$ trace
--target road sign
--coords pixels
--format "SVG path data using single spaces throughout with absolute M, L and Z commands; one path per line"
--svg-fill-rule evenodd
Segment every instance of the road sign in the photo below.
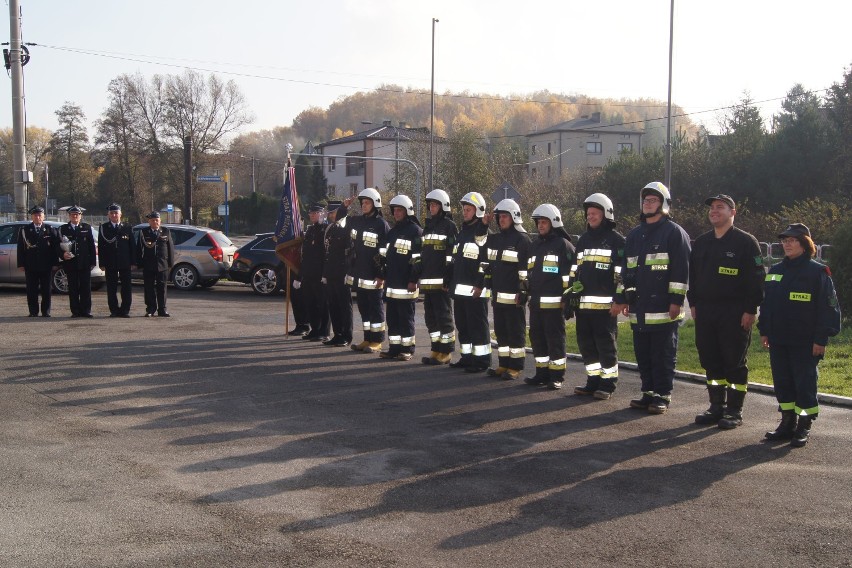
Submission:
M 166 206 L 166 210 L 169 214 L 170 213 L 174 212 L 174 206 L 172 203 L 168 203 Z
M 210 175 L 206 176 L 197 176 L 197 182 L 205 182 L 218 183 L 226 181 L 225 176 L 215 175 Z
M 219 216 L 225 216 L 227 213 L 227 206 L 223 204 L 218 206 L 218 211 L 217 211 Z

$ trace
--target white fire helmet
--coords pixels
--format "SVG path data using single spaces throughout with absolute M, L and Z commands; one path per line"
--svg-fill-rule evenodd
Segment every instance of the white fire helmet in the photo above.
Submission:
M 372 199 L 375 208 L 380 209 L 382 208 L 381 196 L 379 192 L 374 188 L 366 188 L 358 194 L 359 203 L 363 198 Z
M 414 206 L 412 200 L 408 197 L 404 195 L 397 195 L 390 200 L 389 206 L 392 213 L 394 207 L 403 207 L 406 211 L 406 215 L 410 216 L 414 215 Z
M 550 220 L 553 228 L 559 228 L 563 227 L 563 224 L 560 213 L 557 207 L 552 204 L 546 203 L 538 206 L 532 213 L 532 219 L 536 221 L 541 218 L 545 218 Z
M 438 202 L 441 206 L 444 212 L 451 212 L 450 202 L 450 198 L 449 194 L 445 191 L 441 189 L 434 189 L 428 193 L 425 198 L 426 202 L 433 201 Z
M 669 215 L 671 203 L 671 196 L 668 188 L 662 182 L 651 182 L 642 189 L 640 195 L 640 213 L 642 210 L 643 199 L 649 194 L 657 195 L 662 200 L 660 211 L 663 215 Z
M 612 200 L 602 193 L 594 193 L 586 198 L 583 204 L 584 210 L 588 209 L 590 207 L 596 207 L 603 210 L 604 218 L 615 223 L 614 212 Z
M 485 198 L 479 192 L 470 192 L 461 197 L 460 203 L 474 206 L 476 210 L 476 217 L 481 218 L 484 216 L 486 208 L 485 209 L 486 203 Z
M 516 229 L 521 232 L 526 232 L 522 224 L 522 219 L 520 206 L 513 200 L 507 198 L 502 200 L 495 206 L 494 211 L 495 214 L 504 213 L 509 214 L 511 217 Z

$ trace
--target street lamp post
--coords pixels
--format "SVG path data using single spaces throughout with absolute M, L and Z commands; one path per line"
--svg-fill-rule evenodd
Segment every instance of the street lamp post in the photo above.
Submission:
M 428 177 L 429 190 L 433 189 L 433 175 L 434 153 L 434 125 L 435 103 L 434 85 L 435 51 L 435 25 L 439 20 L 433 17 L 432 22 L 432 39 L 431 76 L 430 131 L 430 159 Z M 418 188 L 418 212 L 419 210 L 419 186 Z
M 670 7 L 670 36 L 669 53 L 668 86 L 667 119 L 666 151 L 665 154 L 665 184 L 671 191 L 671 171 L 672 167 L 671 160 L 671 131 L 672 127 L 671 122 L 672 77 L 673 30 L 674 0 L 671 0 Z

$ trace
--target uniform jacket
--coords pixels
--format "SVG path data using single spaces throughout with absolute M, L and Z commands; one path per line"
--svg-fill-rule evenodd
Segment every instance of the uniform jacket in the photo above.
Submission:
M 353 217 L 349 221 L 350 233 L 353 244 L 351 255 L 350 268 L 351 284 L 357 288 L 366 289 L 380 289 L 376 280 L 381 277 L 382 261 L 382 251 L 387 245 L 388 223 L 374 211 L 370 214 Z
M 352 245 L 352 241 L 346 213 L 347 209 L 342 206 L 338 210 L 336 222 L 328 225 L 325 232 L 325 258 L 323 266 L 323 275 L 329 283 L 338 284 L 343 284 L 345 277 L 348 272 L 348 266 Z
M 767 336 L 771 345 L 826 345 L 829 338 L 840 332 L 841 314 L 832 280 L 828 268 L 804 254 L 794 259 L 786 259 L 771 267 L 765 279 L 765 297 L 763 301 L 757 326 L 761 336 Z
M 35 225 L 31 223 L 21 227 L 17 241 L 17 266 L 30 271 L 44 271 L 51 270 L 59 261 L 57 253 L 59 238 L 58 229 L 42 223 L 40 235 L 36 233 Z
M 643 221 L 627 235 L 625 247 L 625 267 L 623 271 L 624 295 L 617 295 L 620 303 L 628 303 L 630 307 L 630 322 L 637 331 L 663 330 L 663 325 L 675 326 L 679 323 L 671 319 L 668 315 L 670 304 L 683 305 L 688 287 L 690 245 L 688 236 L 682 228 L 664 215 L 658 222 L 650 223 Z M 678 319 L 683 319 L 683 312 Z
M 136 248 L 136 264 L 142 267 L 144 271 L 155 272 L 168 271 L 173 265 L 176 257 L 175 246 L 169 229 L 161 226 L 159 230 L 159 235 L 155 236 L 153 230 L 149 227 L 144 227 L 140 233 Z
M 489 235 L 486 242 L 487 256 L 488 260 L 484 267 L 484 271 L 486 275 L 486 285 L 492 292 L 492 303 L 516 305 L 516 297 L 522 290 L 522 284 L 527 278 L 528 259 L 531 241 L 527 233 L 520 232 L 513 226 L 506 230 L 500 230 Z
M 528 262 L 528 284 L 530 308 L 551 309 L 562 309 L 563 295 L 567 293 L 571 267 L 574 261 L 574 248 L 570 241 L 563 236 L 563 232 L 551 230 L 548 234 L 538 237 L 531 243 Z
M 474 218 L 471 222 L 462 224 L 456 243 L 453 248 L 451 265 L 448 270 L 449 292 L 457 296 L 472 297 L 474 288 L 483 288 L 481 298 L 487 297 L 489 292 L 485 287 L 483 264 L 487 262 L 487 250 L 486 243 L 488 235 L 488 227 L 478 218 Z
M 80 222 L 75 232 L 70 223 L 66 223 L 59 228 L 60 241 L 63 236 L 68 238 L 73 244 L 71 252 L 76 256 L 69 260 L 62 260 L 63 266 L 68 270 L 91 270 L 96 264 L 96 252 L 95 241 L 91 226 L 89 224 Z M 57 242 L 56 253 L 61 260 L 64 253 Z
M 579 301 L 577 309 L 584 312 L 591 312 L 610 309 L 615 295 L 621 285 L 621 273 L 623 266 L 625 237 L 608 226 L 605 222 L 595 230 L 590 228 L 579 238 L 576 248 L 576 262 L 571 271 L 570 278 L 570 285 L 572 292 Z
M 753 236 L 733 226 L 721 238 L 716 239 L 713 229 L 697 237 L 692 247 L 689 268 L 689 287 L 687 298 L 691 306 L 710 306 L 714 305 L 739 306 L 740 313 L 756 314 L 763 297 L 763 281 L 766 274 L 758 242 Z
M 423 235 L 421 256 L 416 268 L 420 282 L 420 287 L 425 293 L 442 290 L 443 286 L 449 284 L 447 278 L 448 268 L 452 260 L 452 253 L 458 237 L 458 229 L 453 221 L 442 212 L 438 216 L 427 218 Z
M 121 222 L 115 229 L 110 221 L 100 225 L 98 240 L 98 250 L 100 266 L 105 269 L 116 270 L 128 269 L 135 263 L 135 251 L 132 227 L 127 223 Z
M 420 259 L 422 244 L 422 230 L 418 223 L 414 222 L 410 216 L 396 224 L 388 231 L 384 267 L 385 289 L 385 298 L 415 300 L 420 291 L 408 292 L 408 284 L 417 282 L 417 274 L 414 266 Z
M 315 223 L 308 226 L 304 234 L 301 253 L 302 257 L 299 275 L 303 283 L 319 284 L 323 274 L 323 268 L 325 256 L 325 238 L 326 230 L 329 225 L 326 221 L 321 223 Z

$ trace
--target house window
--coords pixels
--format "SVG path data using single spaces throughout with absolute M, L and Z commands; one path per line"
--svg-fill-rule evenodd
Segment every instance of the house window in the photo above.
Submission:
M 336 170 L 336 158 L 328 158 L 328 171 L 332 172 Z
M 534 143 L 531 147 L 531 155 L 535 155 L 537 150 L 537 145 L 535 144 Z
M 337 194 L 336 188 L 336 184 L 328 184 L 327 187 L 327 193 L 330 195 L 336 196 Z
M 552 151 L 551 150 L 552 143 L 548 143 L 547 146 L 547 154 L 550 155 L 551 155 Z
M 358 192 L 358 184 L 356 183 L 350 183 L 349 190 L 350 188 L 350 196 L 356 196 Z
M 587 153 L 592 154 L 602 154 L 602 142 L 586 142 L 586 149 Z
M 618 143 L 617 145 L 617 149 L 619 153 L 623 152 L 624 151 L 628 152 L 632 152 L 633 148 L 633 147 L 632 143 Z
M 362 151 L 347 153 L 346 156 L 346 176 L 357 176 L 364 175 L 365 169 L 365 160 L 357 158 L 362 157 L 366 154 Z

